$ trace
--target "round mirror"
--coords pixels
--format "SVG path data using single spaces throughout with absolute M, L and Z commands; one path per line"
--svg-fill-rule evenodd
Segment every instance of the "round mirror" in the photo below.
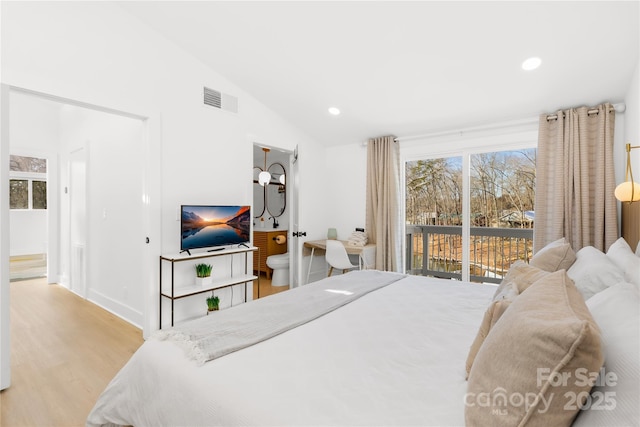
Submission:
M 254 185 L 253 190 L 254 199 L 253 201 L 254 217 L 258 218 L 262 217 L 265 211 L 265 205 L 266 189 L 258 183 L 258 176 L 262 170 L 262 169 L 258 167 L 254 167 L 253 172 L 253 181 Z
M 266 208 L 270 215 L 275 218 L 279 217 L 284 213 L 286 206 L 286 175 L 284 166 L 279 163 L 273 163 L 268 167 L 268 171 L 271 175 L 271 181 L 266 187 Z

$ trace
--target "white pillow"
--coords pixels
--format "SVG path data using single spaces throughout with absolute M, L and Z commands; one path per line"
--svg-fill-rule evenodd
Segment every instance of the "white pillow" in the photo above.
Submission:
M 624 273 L 606 254 L 592 246 L 588 246 L 579 250 L 576 255 L 576 261 L 567 272 L 568 276 L 572 279 L 585 300 L 609 287 L 619 283 L 625 281 Z
M 640 241 L 639 241 L 636 249 L 635 253 L 639 258 L 640 256 Z
M 640 287 L 640 257 L 635 255 L 623 237 L 619 239 L 611 245 L 607 252 L 607 256 L 624 272 L 626 280 Z
M 593 426 L 625 426 L 638 425 L 640 417 L 640 295 L 637 286 L 624 282 L 613 286 L 593 296 L 586 303 L 601 331 L 602 346 L 605 360 L 603 369 L 595 387 L 591 390 L 591 399 L 587 399 L 587 406 L 580 413 L 573 425 L 574 427 Z

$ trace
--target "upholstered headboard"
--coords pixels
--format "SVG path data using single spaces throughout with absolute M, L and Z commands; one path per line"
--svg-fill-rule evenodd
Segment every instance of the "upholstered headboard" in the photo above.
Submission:
M 628 203 L 623 201 L 622 206 L 622 224 L 621 231 L 622 235 L 633 250 L 635 250 L 640 240 L 640 202 Z

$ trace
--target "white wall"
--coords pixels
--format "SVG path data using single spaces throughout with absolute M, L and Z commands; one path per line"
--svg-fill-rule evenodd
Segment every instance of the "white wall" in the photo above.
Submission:
M 146 167 L 144 202 L 150 218 L 144 223 L 151 242 L 148 246 L 149 271 L 145 281 L 145 333 L 157 328 L 157 270 L 158 254 L 179 251 L 179 222 L 175 219 L 178 206 L 183 203 L 251 204 L 252 200 L 252 147 L 255 142 L 291 150 L 299 146 L 301 217 L 309 236 L 318 235 L 326 205 L 322 198 L 320 176 L 323 168 L 324 148 L 268 109 L 232 83 L 153 31 L 112 3 L 100 2 L 62 2 L 50 3 L 13 2 L 2 4 L 2 81 L 6 84 L 146 117 L 146 134 L 149 140 L 139 166 Z M 202 105 L 203 85 L 237 97 L 239 101 L 239 113 L 233 114 Z M 184 317 L 192 309 L 186 302 Z M 117 246 L 125 252 L 130 249 Z M 111 262 L 109 268 L 118 268 Z
M 70 152 L 82 148 L 87 149 L 87 222 L 88 228 L 87 245 L 88 255 L 86 297 L 138 326 L 143 324 L 144 299 L 144 282 L 140 266 L 143 261 L 141 254 L 144 248 L 143 217 L 141 194 L 143 183 L 143 175 L 140 160 L 143 156 L 143 124 L 140 120 L 65 104 L 61 110 L 60 123 L 61 157 L 66 165 Z M 62 215 L 62 219 L 63 276 L 68 277 L 70 273 L 69 247 L 68 234 L 69 211 Z M 61 180 L 63 188 L 69 188 L 71 192 L 63 194 L 62 204 L 68 208 L 74 185 L 69 182 L 69 174 L 65 173 Z
M 24 255 L 47 254 L 47 214 L 45 210 L 11 210 L 10 215 L 11 228 L 10 235 L 10 253 L 11 257 Z
M 328 228 L 337 228 L 338 238 L 345 241 L 356 228 L 364 228 L 366 219 L 366 167 L 367 147 L 359 143 L 327 148 L 326 158 L 327 165 L 324 175 L 324 180 L 328 197 L 328 207 L 325 224 L 325 236 Z

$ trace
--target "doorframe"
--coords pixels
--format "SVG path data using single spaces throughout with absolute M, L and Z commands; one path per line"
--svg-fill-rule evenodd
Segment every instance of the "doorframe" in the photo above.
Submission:
M 9 140 L 9 156 L 13 155 L 40 158 L 46 160 L 46 186 L 47 196 L 46 221 L 47 233 L 46 256 L 46 271 L 47 279 L 49 284 L 54 284 L 60 281 L 58 266 L 59 262 L 59 246 L 58 244 L 59 234 L 54 226 L 59 220 L 60 205 L 57 196 L 60 190 L 59 175 L 59 156 L 57 151 L 43 150 L 36 150 L 12 149 L 11 145 Z M 11 172 L 8 171 L 9 176 L 11 180 Z
M 254 151 L 255 147 L 265 147 L 270 149 L 277 150 L 289 157 L 288 168 L 286 172 L 286 204 L 288 211 L 287 251 L 289 255 L 289 287 L 293 288 L 301 285 L 301 264 L 302 260 L 301 253 L 301 246 L 298 239 L 293 239 L 293 232 L 298 231 L 299 221 L 299 172 L 297 162 L 298 144 L 292 149 L 275 145 L 265 144 L 257 141 L 256 138 L 250 137 L 251 151 L 253 160 Z M 253 180 L 251 186 L 251 199 L 253 202 Z M 255 166 L 252 160 L 252 171 Z M 266 200 L 265 202 L 265 212 L 266 210 Z
M 289 216 L 289 222 L 290 242 L 289 247 L 294 249 L 290 253 L 289 259 L 290 263 L 290 288 L 299 287 L 303 285 L 302 278 L 302 248 L 303 242 L 298 238 L 293 238 L 293 232 L 299 232 L 300 226 L 300 206 L 299 202 L 300 186 L 300 175 L 298 159 L 298 153 L 299 147 L 297 144 L 290 155 L 289 170 L 291 176 L 289 180 L 292 189 L 286 193 L 290 199 L 286 202 L 290 204 L 291 208 Z
M 5 237 L 0 239 L 0 391 L 8 388 L 11 383 L 10 360 L 10 308 L 9 259 L 10 255 L 9 238 L 9 197 L 5 196 L 9 194 L 9 121 L 9 95 L 10 89 L 8 85 L 0 83 L 0 185 L 2 197 L 0 197 L 0 235 Z
M 149 278 L 144 284 L 145 288 L 143 306 L 143 337 L 148 337 L 154 329 L 152 319 L 157 317 L 157 310 L 151 302 L 158 278 L 154 254 L 160 254 L 161 239 L 161 118 L 159 113 L 149 114 L 134 113 L 11 85 L 0 83 L 0 186 L 2 194 L 9 194 L 9 176 L 8 172 L 10 141 L 9 123 L 10 119 L 10 93 L 22 93 L 52 101 L 141 120 L 143 127 L 142 141 L 144 157 L 140 162 L 143 169 L 141 186 L 143 207 L 142 234 L 146 234 L 146 249 L 142 265 L 143 277 Z M 9 248 L 9 204 L 8 197 L 0 197 L 0 234 L 7 237 L 0 239 L 0 390 L 10 387 L 10 317 Z
M 77 184 L 73 178 L 73 172 L 71 167 L 67 170 L 68 175 L 67 179 L 69 195 L 68 206 L 68 234 L 69 255 L 68 264 L 68 289 L 82 298 L 87 300 L 87 278 L 90 277 L 90 270 L 88 260 L 91 252 L 89 222 L 87 207 L 90 205 L 89 201 L 90 193 L 88 190 L 88 178 L 90 171 L 89 158 L 90 160 L 90 146 L 86 140 L 81 147 L 72 150 L 68 152 L 68 162 L 70 167 L 75 153 L 81 153 L 84 166 L 84 193 L 83 197 L 84 201 L 84 217 L 85 225 L 82 231 L 84 235 L 84 247 L 82 265 L 80 270 L 82 274 L 80 287 L 75 283 L 78 278 L 75 274 L 76 270 L 74 263 L 74 250 L 73 231 L 71 226 L 76 189 L 74 188 Z

